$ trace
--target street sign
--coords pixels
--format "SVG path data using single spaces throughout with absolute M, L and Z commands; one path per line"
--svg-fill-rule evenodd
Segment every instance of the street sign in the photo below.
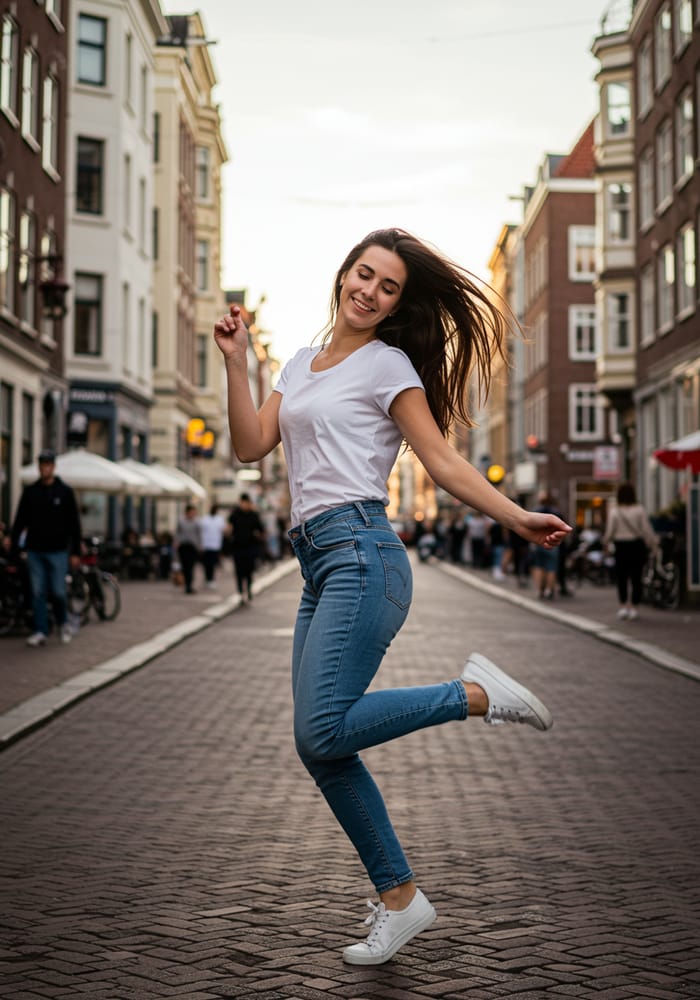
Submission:
M 618 446 L 597 446 L 594 448 L 593 461 L 593 476 L 595 480 L 615 481 L 620 479 L 620 450 Z

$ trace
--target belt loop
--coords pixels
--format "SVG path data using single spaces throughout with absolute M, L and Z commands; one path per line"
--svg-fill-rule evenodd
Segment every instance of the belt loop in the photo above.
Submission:
M 364 508 L 363 502 L 359 501 L 355 501 L 354 505 L 362 517 L 366 525 L 368 526 L 372 523 L 367 513 Z

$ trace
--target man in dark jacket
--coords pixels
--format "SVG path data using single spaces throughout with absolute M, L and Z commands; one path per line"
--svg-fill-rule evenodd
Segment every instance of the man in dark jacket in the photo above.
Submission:
M 265 534 L 262 522 L 248 494 L 244 493 L 240 496 L 238 506 L 234 509 L 229 518 L 231 529 L 231 542 L 235 573 L 242 602 L 252 600 L 252 583 L 255 566 Z
M 11 545 L 14 552 L 19 551 L 21 537 L 25 533 L 24 549 L 26 550 L 32 595 L 35 632 L 26 640 L 29 646 L 40 646 L 45 644 L 48 631 L 48 596 L 51 595 L 56 622 L 59 628 L 61 642 L 71 642 L 72 632 L 67 622 L 66 601 L 66 576 L 70 565 L 79 565 L 81 545 L 81 532 L 79 510 L 73 490 L 55 474 L 55 454 L 45 449 L 38 456 L 40 478 L 23 490 L 11 532 Z

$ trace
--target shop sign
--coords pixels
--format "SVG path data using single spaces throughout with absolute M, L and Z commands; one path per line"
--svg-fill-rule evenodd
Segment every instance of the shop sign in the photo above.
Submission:
M 620 449 L 616 446 L 598 446 L 594 449 L 593 462 L 593 474 L 595 480 L 616 481 L 620 478 Z

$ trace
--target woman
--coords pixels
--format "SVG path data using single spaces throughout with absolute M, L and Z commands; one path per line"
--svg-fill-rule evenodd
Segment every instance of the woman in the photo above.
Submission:
M 617 492 L 617 504 L 609 517 L 602 543 L 606 549 L 614 542 L 614 554 L 619 603 L 618 618 L 633 620 L 638 619 L 638 609 L 642 594 L 642 575 L 649 550 L 656 551 L 657 539 L 644 508 L 637 501 L 635 489 L 630 482 L 621 483 Z
M 298 753 L 358 852 L 380 897 L 367 922 L 372 926 L 367 940 L 344 949 L 343 959 L 350 964 L 381 964 L 435 919 L 435 910 L 416 885 L 377 788 L 357 754 L 362 750 L 418 729 L 475 714 L 490 723 L 518 720 L 543 731 L 553 723 L 543 703 L 478 653 L 470 657 L 459 679 L 419 688 L 366 692 L 389 645 L 406 618 L 411 599 L 411 573 L 405 549 L 386 519 L 386 481 L 404 439 L 436 482 L 464 504 L 478 508 L 532 542 L 556 547 L 570 528 L 556 516 L 526 512 L 498 492 L 448 445 L 444 436 L 456 416 L 468 423 L 466 386 L 470 370 L 475 365 L 482 388 L 487 389 L 492 352 L 500 351 L 507 323 L 464 271 L 409 234 L 393 229 L 373 232 L 350 252 L 336 275 L 329 328 L 320 347 L 301 349 L 285 367 L 275 390 L 257 413 L 250 395 L 246 364 L 247 334 L 237 306 L 216 324 L 214 335 L 226 361 L 231 438 L 239 461 L 258 461 L 282 440 L 287 460 L 292 504 L 290 536 L 305 582 L 294 635 L 292 680 L 295 709 L 295 736 Z

